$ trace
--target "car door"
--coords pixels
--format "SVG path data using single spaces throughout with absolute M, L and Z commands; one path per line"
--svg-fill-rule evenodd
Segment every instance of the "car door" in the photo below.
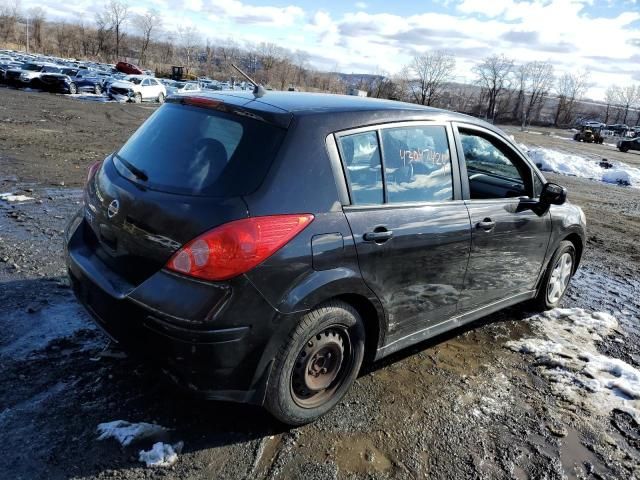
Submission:
M 379 298 L 385 309 L 388 325 L 387 344 L 440 323 L 455 314 L 460 291 L 463 285 L 470 247 L 470 223 L 467 210 L 461 196 L 458 167 L 451 128 L 449 124 L 430 122 L 410 122 L 337 134 L 337 141 L 348 182 L 351 204 L 343 208 L 352 231 L 363 279 Z
M 542 180 L 535 168 L 515 149 L 498 135 L 485 128 L 463 124 L 454 124 L 459 155 L 463 194 L 471 221 L 472 246 L 462 294 L 459 305 L 459 312 L 464 313 L 506 299 L 527 295 L 534 290 L 547 250 L 551 232 L 551 220 L 548 210 L 540 211 L 536 200 L 542 188 Z
M 140 84 L 141 88 L 141 94 L 142 98 L 147 99 L 152 98 L 153 94 L 153 90 L 151 86 L 150 81 L 149 79 L 143 79 Z

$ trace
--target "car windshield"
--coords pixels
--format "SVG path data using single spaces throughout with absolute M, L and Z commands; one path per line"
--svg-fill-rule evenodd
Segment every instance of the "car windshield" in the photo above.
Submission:
M 41 65 L 35 64 L 27 64 L 23 66 L 22 69 L 28 71 L 41 71 L 43 67 Z
M 137 85 L 139 85 L 142 81 L 142 79 L 137 77 L 132 77 L 125 79 L 126 80 Z
M 131 178 L 131 173 L 142 183 L 150 189 L 193 195 L 230 197 L 251 193 L 260 185 L 277 152 L 286 131 L 261 121 L 205 108 L 172 104 L 165 104 L 152 115 L 134 134 L 116 154 L 116 166 L 122 174 Z

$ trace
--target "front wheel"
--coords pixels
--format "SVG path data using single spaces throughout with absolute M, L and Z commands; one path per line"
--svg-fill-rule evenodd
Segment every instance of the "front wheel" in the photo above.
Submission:
M 77 91 L 77 87 L 75 83 L 71 83 L 68 88 L 69 88 L 69 93 L 72 94 L 76 94 L 78 90 Z
M 142 97 L 141 93 L 135 93 L 133 99 L 134 103 L 140 104 L 142 101 Z
M 620 147 L 619 150 L 623 153 L 624 153 L 628 152 L 628 148 L 626 147 Z
M 557 307 L 565 294 L 571 279 L 575 270 L 576 252 L 574 245 L 569 241 L 562 241 L 550 261 L 544 276 L 534 303 L 539 310 L 549 310 Z
M 320 306 L 305 315 L 283 345 L 274 360 L 274 364 L 267 391 L 265 406 L 270 413 L 279 420 L 290 425 L 300 425 L 313 421 L 329 411 L 344 397 L 356 378 L 363 360 L 365 347 L 365 330 L 359 314 L 351 305 L 338 301 L 332 301 Z
M 102 93 L 102 87 L 98 84 L 96 84 L 94 88 L 94 91 L 96 95 L 101 95 Z

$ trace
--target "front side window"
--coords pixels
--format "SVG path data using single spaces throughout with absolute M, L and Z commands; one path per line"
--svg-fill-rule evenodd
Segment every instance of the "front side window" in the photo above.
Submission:
M 339 137 L 340 148 L 351 191 L 351 202 L 356 205 L 363 204 L 383 204 L 383 192 L 381 168 L 381 160 L 376 131 L 367 132 Z
M 494 199 L 526 196 L 528 191 L 526 166 L 521 163 L 514 152 L 510 152 L 507 146 L 494 139 L 482 136 L 472 131 L 461 131 L 460 135 L 465 161 L 470 190 L 471 199 Z
M 388 128 L 381 131 L 387 195 L 387 202 L 392 203 L 445 201 L 453 199 L 453 184 L 451 158 L 445 126 L 410 126 L 408 127 Z

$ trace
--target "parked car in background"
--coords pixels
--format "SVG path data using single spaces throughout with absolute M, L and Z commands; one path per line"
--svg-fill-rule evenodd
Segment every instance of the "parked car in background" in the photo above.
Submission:
M 136 75 L 140 75 L 144 74 L 142 69 L 136 65 L 126 62 L 118 62 L 115 66 L 116 70 L 123 73 L 127 74 Z
M 197 82 L 189 82 L 173 81 L 173 83 L 169 85 L 165 85 L 167 93 L 167 95 L 193 92 L 202 91 L 201 87 L 199 86 Z
M 23 65 L 23 63 L 17 62 L 8 62 L 10 63 L 6 63 L 0 64 L 0 83 L 7 83 L 6 78 L 6 72 L 9 70 L 19 70 Z
M 619 150 L 624 153 L 630 150 L 640 150 L 640 137 L 633 137 L 635 138 L 623 139 L 619 140 L 616 145 Z
M 344 397 L 356 378 L 364 358 L 378 359 L 519 302 L 533 300 L 532 308 L 543 310 L 558 306 L 581 259 L 585 241 L 585 216 L 580 208 L 566 202 L 567 189 L 547 181 L 535 165 L 505 133 L 490 124 L 468 116 L 416 105 L 357 97 L 272 91 L 257 99 L 251 92 L 206 93 L 171 96 L 118 151 L 90 167 L 82 206 L 65 231 L 66 258 L 71 287 L 97 323 L 126 349 L 162 366 L 176 382 L 208 398 L 264 405 L 277 419 L 295 426 L 311 421 L 330 410 Z
M 163 104 L 167 94 L 165 86 L 160 83 L 156 78 L 140 75 L 129 75 L 120 80 L 116 81 L 111 84 L 109 88 L 109 96 L 117 101 L 126 102 L 132 102 L 139 103 L 143 101 L 156 101 Z
M 28 63 L 19 68 L 6 70 L 5 79 L 6 83 L 12 86 L 19 87 L 39 87 L 39 77 L 44 73 L 60 73 L 61 67 L 57 65 L 49 63 Z
M 62 73 L 42 74 L 40 81 L 43 89 L 54 92 L 74 94 L 82 92 L 101 94 L 103 91 L 102 83 L 103 79 L 98 76 L 97 73 L 87 70 L 63 69 Z

